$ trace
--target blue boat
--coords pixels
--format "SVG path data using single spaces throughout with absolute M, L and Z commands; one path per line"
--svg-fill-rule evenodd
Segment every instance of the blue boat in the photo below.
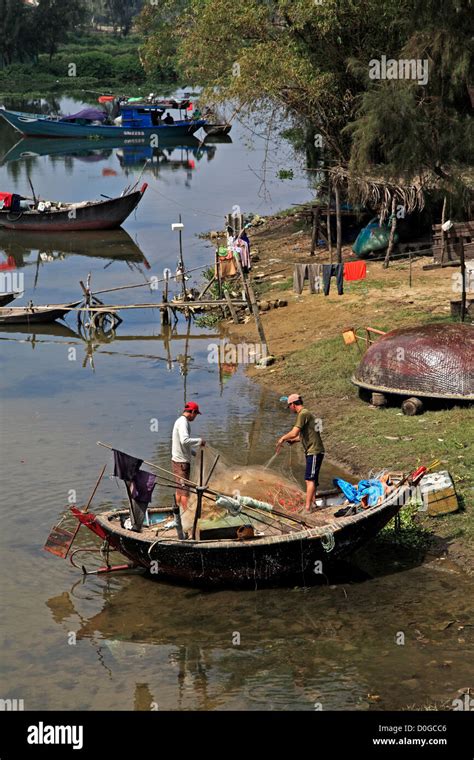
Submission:
M 161 137 L 182 137 L 191 135 L 208 123 L 203 119 L 184 119 L 174 120 L 169 116 L 162 120 L 164 110 L 162 106 L 142 103 L 131 104 L 127 103 L 121 106 L 120 124 L 110 124 L 104 123 L 109 117 L 104 111 L 97 109 L 84 109 L 77 114 L 65 117 L 10 111 L 0 107 L 0 115 L 15 129 L 24 135 L 34 137 L 79 138 L 117 138 L 121 139 L 134 138 L 144 138 L 149 140 L 156 135 L 158 145 Z

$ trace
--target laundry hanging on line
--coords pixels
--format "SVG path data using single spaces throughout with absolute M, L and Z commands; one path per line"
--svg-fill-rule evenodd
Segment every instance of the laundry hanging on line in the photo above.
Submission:
M 335 264 L 323 264 L 323 271 L 322 275 L 323 277 L 324 295 L 326 296 L 329 294 L 332 276 L 335 276 L 337 285 L 338 295 L 343 295 L 343 285 L 344 271 L 342 262 Z
M 322 276 L 322 265 L 315 263 L 298 263 L 294 265 L 293 280 L 293 289 L 297 294 L 301 294 L 303 290 L 305 280 L 308 279 L 310 293 L 314 294 L 321 292 Z
M 351 262 L 346 262 L 344 265 L 344 281 L 355 281 L 365 279 L 367 274 L 367 269 L 366 262 L 358 260 Z

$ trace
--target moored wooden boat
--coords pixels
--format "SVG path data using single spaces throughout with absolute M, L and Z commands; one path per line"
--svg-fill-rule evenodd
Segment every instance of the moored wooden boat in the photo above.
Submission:
M 80 119 L 73 121 L 63 118 L 44 115 L 10 111 L 0 107 L 0 114 L 11 126 L 22 134 L 30 137 L 83 138 L 139 138 L 164 135 L 183 136 L 192 135 L 207 123 L 201 119 L 193 120 L 189 119 L 178 120 L 173 123 L 160 122 L 154 115 L 160 113 L 159 107 L 140 104 L 129 107 L 125 104 L 122 125 L 106 124 Z
M 15 211 L 7 210 L 0 210 L 0 228 L 18 231 L 54 232 L 115 229 L 120 226 L 138 205 L 147 187 L 145 182 L 140 189 L 117 197 L 103 200 L 74 203 L 61 202 L 48 205 L 44 202 L 41 211 L 39 205 L 33 206 L 26 210 Z
M 306 584 L 318 570 L 317 562 L 321 562 L 323 568 L 329 563 L 348 557 L 374 536 L 392 519 L 411 496 L 412 490 L 409 485 L 401 484 L 380 505 L 346 517 L 334 517 L 339 505 L 332 504 L 309 516 L 297 515 L 307 525 L 285 532 L 269 528 L 246 540 L 230 539 L 205 540 L 179 539 L 175 528 L 164 530 L 155 524 L 137 533 L 122 527 L 123 518 L 129 515 L 127 510 L 108 511 L 98 514 L 83 512 L 75 507 L 71 510 L 76 519 L 103 540 L 109 550 L 117 550 L 135 565 L 147 569 L 153 577 L 199 586 L 255 587 L 259 585 L 276 585 L 294 581 Z M 149 515 L 164 513 L 171 516 L 171 508 L 149 510 Z M 255 521 L 249 517 L 249 524 Z
M 58 319 L 62 319 L 69 311 L 79 305 L 80 301 L 68 304 L 58 304 L 39 306 L 29 305 L 25 307 L 20 307 L 0 308 L 0 325 L 31 324 L 52 322 Z

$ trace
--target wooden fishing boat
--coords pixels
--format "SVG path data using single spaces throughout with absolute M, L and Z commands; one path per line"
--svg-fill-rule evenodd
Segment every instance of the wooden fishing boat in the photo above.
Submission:
M 0 308 L 0 325 L 30 324 L 55 322 L 55 320 L 64 318 L 69 311 L 79 305 L 80 301 L 68 304 L 58 304 L 39 306 L 29 305 L 25 307 L 5 308 Z
M 107 511 L 100 514 L 84 513 L 73 507 L 72 512 L 79 522 L 103 540 L 109 549 L 118 551 L 135 565 L 149 570 L 154 577 L 200 586 L 249 586 L 284 583 L 296 580 L 305 583 L 317 570 L 316 562 L 321 562 L 323 567 L 328 563 L 348 557 L 378 533 L 398 512 L 412 493 L 411 488 L 406 485 L 398 489 L 382 504 L 351 516 L 335 518 L 339 505 L 332 505 L 321 509 L 319 514 L 300 518 L 307 523 L 305 527 L 284 532 L 276 526 L 263 528 L 259 523 L 259 532 L 265 533 L 245 540 L 205 540 L 179 539 L 175 529 L 160 530 L 159 523 L 143 529 L 141 534 L 122 528 L 121 521 L 129 515 L 127 510 Z M 173 512 L 169 508 L 148 510 L 150 515 L 171 517 Z M 255 526 L 260 522 L 253 517 L 245 518 L 247 522 Z
M 87 510 L 105 471 L 104 466 L 85 510 L 71 507 L 71 514 L 78 522 L 74 531 L 65 531 L 60 523 L 53 528 L 44 548 L 57 556 L 66 557 L 80 527 L 84 525 L 104 542 L 100 553 L 107 558 L 107 566 L 95 572 L 109 572 L 115 569 L 142 568 L 150 572 L 151 577 L 200 586 L 225 586 L 232 587 L 282 584 L 295 581 L 306 584 L 313 575 L 329 564 L 347 558 L 377 534 L 399 511 L 413 495 L 413 488 L 428 470 L 422 467 L 410 475 L 399 478 L 380 504 L 355 512 L 336 516 L 345 498 L 332 492 L 318 495 L 317 503 L 323 505 L 316 513 L 282 512 L 267 504 L 239 496 L 239 503 L 227 496 L 223 496 L 208 487 L 209 475 L 204 485 L 190 485 L 191 492 L 197 494 L 193 530 L 184 535 L 177 506 L 148 509 L 148 524 L 139 531 L 129 530 L 125 521 L 129 514 L 127 509 L 109 510 L 95 514 Z M 211 520 L 200 520 L 203 498 L 214 502 L 220 508 L 225 502 L 224 517 Z M 112 550 L 125 556 L 131 565 L 110 566 L 108 556 Z M 77 549 L 70 556 L 72 563 L 75 554 L 85 550 Z M 144 463 L 159 470 L 163 469 L 149 462 Z M 174 488 L 168 481 L 167 487 Z
M 0 228 L 18 231 L 53 232 L 68 232 L 88 230 L 101 230 L 118 228 L 122 224 L 138 205 L 147 187 L 145 182 L 139 190 L 132 191 L 118 197 L 95 201 L 85 201 L 77 203 L 59 202 L 45 202 L 29 206 L 28 210 L 13 211 L 9 210 L 0 210 Z
M 202 119 L 191 119 L 177 120 L 172 123 L 160 122 L 160 117 L 164 109 L 160 106 L 143 104 L 139 104 L 124 104 L 121 108 L 121 124 L 106 124 L 97 118 L 89 119 L 77 114 L 77 118 L 52 116 L 10 111 L 0 107 L 0 115 L 15 129 L 22 134 L 30 137 L 67 138 L 139 138 L 166 135 L 181 137 L 193 134 L 207 123 Z

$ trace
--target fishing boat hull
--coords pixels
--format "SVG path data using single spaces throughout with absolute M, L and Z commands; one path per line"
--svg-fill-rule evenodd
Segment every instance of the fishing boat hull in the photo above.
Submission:
M 0 325 L 15 325 L 20 324 L 27 325 L 31 325 L 43 323 L 50 323 L 60 319 L 64 318 L 69 311 L 77 306 L 81 302 L 74 302 L 74 303 L 55 306 L 48 306 L 44 307 L 40 306 L 25 307 L 24 309 L 0 309 Z
M 397 513 L 411 492 L 408 487 L 402 487 L 382 504 L 352 516 L 337 518 L 323 525 L 277 536 L 257 538 L 245 541 L 230 540 L 206 541 L 149 538 L 122 528 L 116 512 L 108 512 L 98 515 L 83 513 L 75 507 L 71 509 L 76 518 L 134 564 L 149 570 L 152 578 L 164 579 L 194 586 L 213 587 L 250 587 L 285 584 L 291 581 L 308 585 L 314 577 L 330 564 L 348 557 L 378 533 Z
M 0 228 L 19 231 L 40 232 L 68 232 L 88 230 L 106 230 L 118 228 L 137 207 L 147 186 L 145 183 L 140 190 L 120 197 L 79 205 L 58 210 L 52 209 L 46 212 L 32 211 L 18 212 L 0 211 Z
M 77 139 L 86 138 L 146 138 L 157 134 L 159 142 L 159 135 L 179 137 L 188 136 L 193 134 L 206 124 L 206 120 L 185 121 L 176 121 L 172 124 L 160 124 L 152 126 L 123 127 L 118 125 L 86 124 L 74 123 L 51 118 L 44 115 L 9 111 L 5 109 L 0 109 L 0 114 L 12 127 L 25 136 L 34 137 L 63 138 L 73 138 Z
M 20 294 L 12 292 L 14 293 L 6 293 L 0 294 L 0 307 L 4 307 L 5 306 L 16 298 L 16 297 Z

